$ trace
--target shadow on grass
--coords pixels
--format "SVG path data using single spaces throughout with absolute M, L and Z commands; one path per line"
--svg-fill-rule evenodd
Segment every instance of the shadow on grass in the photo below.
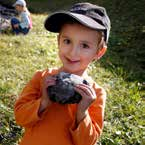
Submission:
M 144 14 L 144 9 L 143 5 L 145 4 L 145 1 L 141 0 L 142 1 L 127 1 L 123 0 L 118 2 L 114 0 L 109 6 L 108 2 L 109 13 L 111 17 L 112 27 L 108 52 L 104 59 L 101 60 L 101 64 L 106 68 L 110 70 L 115 72 L 116 74 L 121 75 L 127 81 L 131 81 L 144 82 L 145 80 L 145 48 L 144 50 L 145 43 L 144 38 L 145 40 L 145 19 L 143 18 Z M 107 7 L 107 2 L 106 5 Z
M 104 6 L 107 10 L 111 20 L 112 26 L 110 41 L 108 47 L 108 51 L 104 58 L 100 61 L 103 67 L 110 70 L 118 75 L 122 75 L 123 78 L 127 81 L 132 81 L 143 82 L 145 79 L 145 72 L 144 74 L 145 66 L 145 50 L 143 46 L 145 46 L 144 40 L 145 38 L 145 20 L 143 16 L 144 16 L 144 7 L 145 1 L 143 0 L 138 1 L 134 0 L 130 1 L 122 0 L 111 0 L 113 1 L 107 0 L 100 0 L 96 1 L 92 0 L 87 1 L 90 2 L 98 4 Z M 30 11 L 35 12 L 45 13 L 52 12 L 56 10 L 65 9 L 73 4 L 77 2 L 81 2 L 81 0 L 79 1 L 72 0 L 70 1 L 65 0 L 61 1 L 55 0 L 46 1 L 48 0 L 43 0 L 43 3 L 38 0 L 33 0 L 29 2 Z

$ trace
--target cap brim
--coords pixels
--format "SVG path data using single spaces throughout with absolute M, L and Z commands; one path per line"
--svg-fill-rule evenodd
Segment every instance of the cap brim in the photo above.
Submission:
M 94 20 L 88 17 L 81 14 L 78 14 L 66 11 L 60 11 L 62 12 L 58 12 L 51 14 L 53 15 L 48 16 L 48 17 L 45 22 L 44 25 L 47 30 L 53 32 L 59 32 L 61 28 L 61 27 L 68 19 L 72 19 L 72 18 L 77 21 L 83 25 L 92 29 L 99 30 L 106 30 L 106 28 L 98 23 Z

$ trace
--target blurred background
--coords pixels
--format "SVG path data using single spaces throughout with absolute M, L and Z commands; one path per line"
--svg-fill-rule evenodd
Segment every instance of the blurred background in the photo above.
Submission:
M 127 71 L 130 75 L 127 76 L 126 80 L 130 81 L 133 80 L 138 80 L 142 82 L 145 81 L 145 26 L 145 1 L 143 0 L 127 0 L 129 1 L 123 0 L 88 0 L 88 2 L 90 2 L 103 6 L 107 9 L 108 14 L 110 17 L 112 26 L 109 47 L 109 58 L 107 54 L 105 60 L 108 63 L 103 63 L 104 67 L 108 67 L 106 68 L 111 69 L 114 71 L 113 67 L 116 66 L 122 67 L 123 71 Z M 66 9 L 70 7 L 73 4 L 77 2 L 82 2 L 82 0 L 48 0 L 26 0 L 29 10 L 33 13 L 43 13 L 47 14 L 57 10 Z M 0 0 L 0 4 L 5 6 L 11 8 L 13 3 L 16 1 L 14 0 Z M 110 57 L 111 54 L 111 59 Z
M 87 0 L 89 2 L 100 5 L 105 7 L 111 20 L 112 29 L 111 30 L 107 53 L 105 55 L 98 63 L 94 63 L 91 67 L 91 73 L 95 80 L 106 89 L 108 96 L 106 104 L 105 125 L 102 137 L 98 144 L 101 145 L 145 145 L 145 138 L 144 131 L 145 127 L 144 120 L 144 115 L 145 105 L 143 105 L 145 101 L 145 0 Z M 10 34 L 2 35 L 0 34 L 0 105 L 0 145 L 16 145 L 23 132 L 23 131 L 15 122 L 13 112 L 13 106 L 18 94 L 26 83 L 31 77 L 34 72 L 39 69 L 57 64 L 56 49 L 55 36 L 45 31 L 43 24 L 47 15 L 57 10 L 63 10 L 68 8 L 73 4 L 77 2 L 84 2 L 80 0 L 26 0 L 28 8 L 32 14 L 33 24 L 33 28 L 29 35 L 25 37 L 21 36 L 17 37 Z M 12 6 L 15 0 L 0 0 L 0 18 L 3 17 L 9 18 L 17 14 Z

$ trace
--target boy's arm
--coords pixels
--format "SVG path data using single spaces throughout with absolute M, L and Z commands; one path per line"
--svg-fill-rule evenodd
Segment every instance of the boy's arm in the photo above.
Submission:
M 90 106 L 84 117 L 79 123 L 78 125 L 76 121 L 74 121 L 74 123 L 70 129 L 71 134 L 73 139 L 74 144 L 79 145 L 94 145 L 99 137 L 101 133 L 103 128 L 104 110 L 105 106 L 106 94 L 104 90 L 105 89 L 99 88 L 101 87 L 97 88 L 95 86 L 96 90 L 97 98 L 95 102 Z
M 38 115 L 38 111 L 41 104 L 41 97 L 40 99 L 41 93 L 41 89 L 40 91 L 41 85 L 41 79 L 42 73 L 39 71 L 34 75 L 32 79 L 26 86 L 23 90 L 21 94 L 19 99 L 16 101 L 14 109 L 15 117 L 17 124 L 21 125 L 22 126 L 26 127 L 35 123 L 39 120 L 40 120 L 43 115 L 42 114 L 40 118 Z M 45 112 L 46 111 L 42 112 L 45 113 Z

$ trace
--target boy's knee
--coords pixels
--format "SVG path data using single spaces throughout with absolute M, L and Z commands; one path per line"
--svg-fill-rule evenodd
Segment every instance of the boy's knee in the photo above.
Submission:
M 16 18 L 12 18 L 11 20 L 11 24 L 14 25 L 15 24 L 19 24 L 21 22 Z

